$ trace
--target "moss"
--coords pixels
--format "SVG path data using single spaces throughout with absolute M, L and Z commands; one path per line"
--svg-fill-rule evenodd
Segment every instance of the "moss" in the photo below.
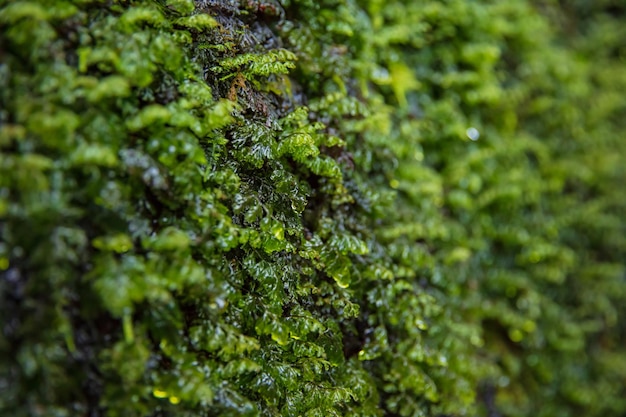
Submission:
M 0 409 L 17 416 L 48 415 L 168 416 L 175 415 L 393 416 L 398 415 L 619 416 L 624 414 L 624 312 L 625 230 L 624 159 L 623 37 L 619 37 L 623 7 L 611 1 L 562 7 L 553 2 L 382 1 L 255 1 L 171 0 L 122 2 L 21 0 L 0 2 L 0 282 L 3 337 L 0 341 Z

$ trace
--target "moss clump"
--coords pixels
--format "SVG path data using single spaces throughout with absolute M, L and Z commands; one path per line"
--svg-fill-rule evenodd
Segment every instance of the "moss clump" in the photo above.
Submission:
M 0 339 L 0 410 L 19 416 L 49 415 L 166 416 L 172 415 L 331 416 L 505 415 L 510 416 L 623 416 L 626 334 L 619 318 L 624 316 L 626 240 L 625 156 L 624 39 L 620 23 L 626 12 L 618 2 L 574 3 L 564 10 L 554 2 L 380 1 L 256 1 L 170 0 L 121 2 L 21 0 L 0 2 L 0 303 L 4 338 Z

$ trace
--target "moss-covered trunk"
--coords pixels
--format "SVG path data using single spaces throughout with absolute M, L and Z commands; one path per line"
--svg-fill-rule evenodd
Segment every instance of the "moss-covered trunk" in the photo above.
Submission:
M 0 0 L 0 414 L 17 416 L 533 416 L 623 416 L 626 411 L 626 191 L 626 30 L 626 8 L 619 1 L 583 2 L 530 1 L 230 0 Z

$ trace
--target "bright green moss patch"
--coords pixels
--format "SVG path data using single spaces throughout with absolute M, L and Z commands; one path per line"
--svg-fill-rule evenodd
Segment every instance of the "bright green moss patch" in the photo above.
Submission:
M 625 101 L 623 6 L 613 1 L 558 6 L 555 2 L 385 1 L 58 1 L 0 1 L 0 310 L 3 336 L 0 340 L 0 411 L 17 416 L 464 416 L 622 416 L 626 410 L 624 330 L 626 235 Z

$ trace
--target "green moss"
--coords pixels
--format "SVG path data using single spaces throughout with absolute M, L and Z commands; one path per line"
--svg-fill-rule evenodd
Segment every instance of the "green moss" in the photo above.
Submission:
M 619 22 L 626 11 L 615 1 L 559 6 L 554 2 L 380 1 L 143 1 L 125 2 L 21 0 L 0 2 L 0 284 L 3 336 L 0 340 L 0 409 L 17 416 L 49 415 L 400 416 L 482 415 L 533 416 L 622 416 L 625 409 L 624 297 L 626 196 L 620 191 L 625 178 L 623 43 Z

